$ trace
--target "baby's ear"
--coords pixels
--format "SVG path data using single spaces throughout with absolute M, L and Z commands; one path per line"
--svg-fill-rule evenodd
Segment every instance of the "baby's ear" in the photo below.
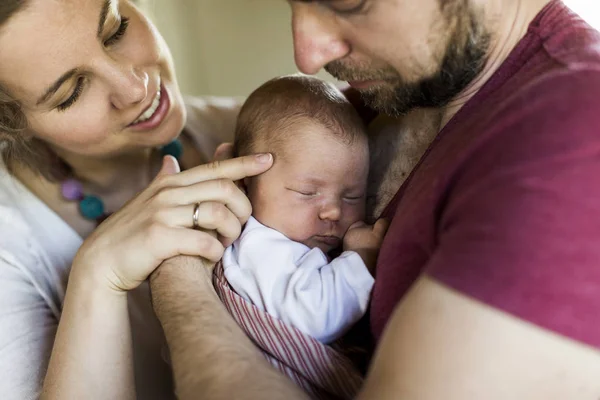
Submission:
M 249 177 L 247 177 L 242 180 L 236 182 L 236 183 L 241 190 L 245 192 L 244 193 L 248 195 L 248 188 L 250 187 L 251 183 L 251 178 Z
M 221 161 L 233 158 L 234 151 L 234 147 L 233 143 L 227 142 L 221 144 L 217 147 L 213 156 L 213 161 Z

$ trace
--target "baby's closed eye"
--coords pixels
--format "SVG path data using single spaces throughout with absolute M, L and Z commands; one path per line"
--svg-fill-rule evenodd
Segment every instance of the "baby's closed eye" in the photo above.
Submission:
M 313 197 L 317 195 L 318 194 L 316 191 L 312 190 L 304 189 L 290 188 L 286 188 L 286 189 L 299 194 L 303 196 L 309 197 Z

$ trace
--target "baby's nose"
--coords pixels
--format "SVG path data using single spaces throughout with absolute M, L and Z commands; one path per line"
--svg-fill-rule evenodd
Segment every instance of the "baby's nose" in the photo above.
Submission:
M 321 220 L 335 221 L 339 221 L 341 216 L 341 208 L 338 202 L 331 202 L 322 208 L 319 216 Z

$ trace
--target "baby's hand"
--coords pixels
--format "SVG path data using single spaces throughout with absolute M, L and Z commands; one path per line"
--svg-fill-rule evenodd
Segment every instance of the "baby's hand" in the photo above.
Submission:
M 374 274 L 377 258 L 383 239 L 388 228 L 389 224 L 385 219 L 380 219 L 373 225 L 368 225 L 361 221 L 355 223 L 350 226 L 343 239 L 343 247 L 344 251 L 354 251 L 359 254 L 370 272 Z

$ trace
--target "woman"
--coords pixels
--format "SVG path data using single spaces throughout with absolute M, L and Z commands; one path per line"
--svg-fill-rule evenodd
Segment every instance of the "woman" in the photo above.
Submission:
M 209 260 L 219 260 L 223 250 L 238 234 L 250 211 L 249 202 L 231 180 L 264 172 L 272 163 L 270 156 L 231 160 L 217 165 L 194 167 L 208 161 L 218 143 L 231 138 L 237 104 L 229 101 L 216 106 L 198 100 L 187 109 L 190 118 L 184 130 L 186 111 L 175 77 L 169 49 L 153 26 L 129 0 L 71 0 L 55 2 L 40 0 L 3 0 L 0 6 L 0 130 L 3 163 L 0 168 L 0 398 L 7 399 L 37 398 L 42 391 L 49 397 L 71 398 L 74 393 L 97 394 L 104 398 L 172 398 L 169 366 L 164 360 L 164 340 L 150 304 L 146 279 L 163 260 L 179 254 L 201 256 Z M 162 157 L 158 149 L 181 135 L 183 173 L 172 157 Z M 106 371 L 99 387 L 87 386 L 86 371 Z M 86 349 L 102 347 L 105 357 L 86 358 Z

